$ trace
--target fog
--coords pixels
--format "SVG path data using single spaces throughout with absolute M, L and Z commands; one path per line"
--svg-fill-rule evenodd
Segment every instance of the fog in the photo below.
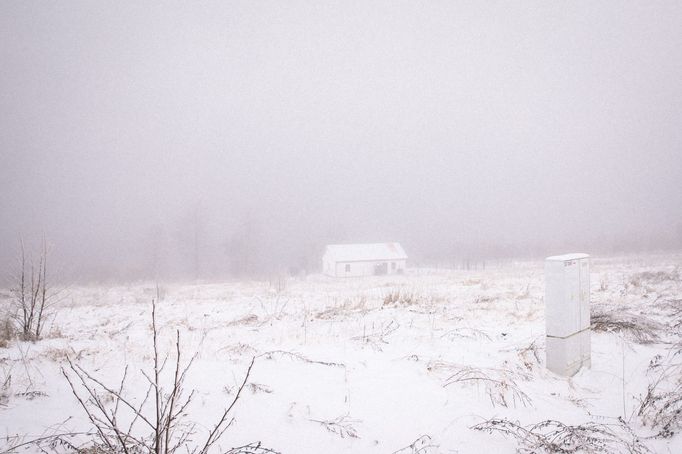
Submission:
M 33 2 L 7 0 L 0 2 L 0 270 L 13 267 L 20 236 L 34 246 L 45 235 L 54 261 L 72 279 L 205 278 L 319 270 L 323 245 L 330 243 L 400 241 L 415 264 L 455 264 L 466 258 L 536 257 L 575 250 L 602 254 L 682 248 L 682 2 L 552 2 L 344 1 L 288 2 L 274 1 L 149 3 L 110 1 Z

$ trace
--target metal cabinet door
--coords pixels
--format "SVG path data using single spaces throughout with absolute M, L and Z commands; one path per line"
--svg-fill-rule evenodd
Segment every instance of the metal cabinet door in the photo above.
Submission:
M 590 265 L 589 258 L 579 260 L 580 276 L 580 293 L 579 297 L 580 311 L 580 323 L 579 330 L 587 329 L 590 325 Z
M 564 272 L 565 286 L 564 305 L 565 317 L 564 321 L 565 325 L 565 335 L 573 334 L 581 329 L 580 293 L 580 261 L 576 260 L 571 260 L 564 263 Z

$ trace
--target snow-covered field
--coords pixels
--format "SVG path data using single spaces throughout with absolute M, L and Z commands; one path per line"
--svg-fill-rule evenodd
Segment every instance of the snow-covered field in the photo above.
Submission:
M 215 452 L 257 441 L 280 453 L 427 453 L 516 452 L 518 441 L 499 433 L 471 428 L 494 417 L 527 425 L 554 419 L 570 425 L 603 424 L 626 441 L 635 432 L 652 452 L 682 453 L 682 436 L 648 438 L 659 432 L 638 412 L 648 386 L 658 376 L 656 368 L 648 370 L 652 359 L 667 364 L 680 339 L 682 304 L 681 255 L 665 255 L 592 259 L 591 300 L 593 314 L 607 314 L 598 320 L 630 320 L 636 331 L 597 331 L 592 335 L 592 367 L 567 380 L 544 369 L 543 262 L 514 262 L 475 271 L 412 269 L 402 276 L 338 279 L 316 275 L 282 281 L 191 284 L 160 283 L 156 317 L 161 339 L 159 351 L 171 354 L 164 381 L 171 382 L 175 333 L 180 332 L 183 364 L 198 352 L 184 383 L 185 395 L 196 389 L 185 420 L 196 424 L 192 441 L 199 445 L 234 396 L 252 359 L 256 357 L 248 383 L 231 412 L 234 421 L 215 448 Z M 0 409 L 0 446 L 45 435 L 88 431 L 93 429 L 60 370 L 67 367 L 66 357 L 112 388 L 118 388 L 125 366 L 129 365 L 123 394 L 139 404 L 149 385 L 144 373 L 152 373 L 151 302 L 157 291 L 152 283 L 116 287 L 88 286 L 69 289 L 43 339 L 35 343 L 14 340 L 0 350 L 0 382 L 5 382 Z M 422 436 L 423 450 L 409 446 Z M 0 294 L 7 306 L 8 290 Z

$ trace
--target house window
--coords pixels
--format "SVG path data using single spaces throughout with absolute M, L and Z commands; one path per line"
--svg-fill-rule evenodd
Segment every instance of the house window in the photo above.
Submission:
M 396 269 L 396 262 L 392 262 L 391 265 L 391 269 L 394 270 Z
M 345 272 L 350 272 L 350 264 L 346 264 L 345 267 Z

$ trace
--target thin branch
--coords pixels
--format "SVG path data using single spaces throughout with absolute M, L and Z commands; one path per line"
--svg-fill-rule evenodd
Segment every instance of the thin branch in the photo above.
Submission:
M 236 394 L 232 402 L 222 415 L 219 421 L 209 435 L 203 447 L 199 452 L 202 454 L 205 454 L 212 445 L 220 438 L 215 436 L 218 432 L 221 426 L 225 421 L 229 413 L 234 406 L 238 400 L 246 384 L 251 372 L 253 366 L 255 361 L 255 357 L 253 357 L 245 375 L 243 381 Z

